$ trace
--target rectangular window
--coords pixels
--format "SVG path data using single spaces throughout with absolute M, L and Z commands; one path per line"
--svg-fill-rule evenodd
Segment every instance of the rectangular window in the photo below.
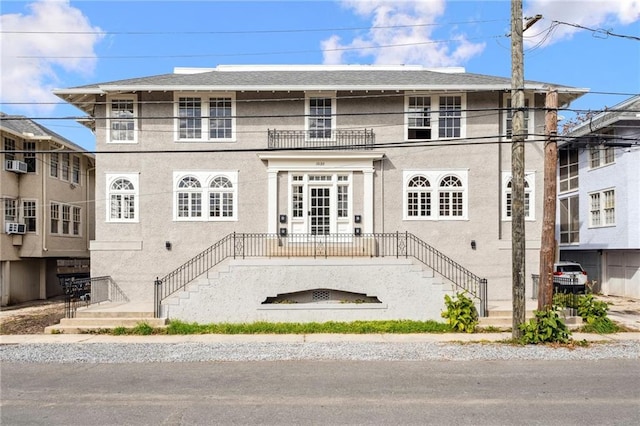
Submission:
M 17 199 L 4 198 L 4 216 L 5 222 L 16 222 L 17 216 Z
M 589 148 L 589 164 L 591 169 L 596 168 L 610 164 L 614 162 L 614 147 L 607 147 L 603 145 L 593 146 Z
M 507 107 L 506 116 L 506 121 L 505 125 L 506 131 L 506 137 L 510 139 L 512 136 L 512 119 L 513 117 L 512 102 L 510 98 L 507 98 L 506 103 L 506 109 Z M 530 129 L 529 128 L 529 99 L 525 97 L 524 121 L 523 126 L 523 130 L 528 134 Z
M 212 192 L 208 195 L 210 196 L 210 217 L 233 217 L 233 194 L 228 192 Z
M 439 138 L 459 138 L 461 134 L 461 96 L 444 96 L 440 97 L 439 112 Z
M 110 142 L 135 142 L 135 120 L 134 99 L 112 99 L 110 103 L 110 116 L 109 120 L 110 126 Z
M 565 192 L 578 189 L 579 177 L 578 151 L 573 149 L 558 150 L 559 164 L 559 192 Z
M 309 98 L 309 116 L 308 120 L 309 138 L 331 138 L 332 124 L 332 98 Z
M 338 185 L 337 190 L 337 212 L 339 218 L 348 218 L 348 185 Z
M 78 236 L 80 235 L 81 227 L 81 208 L 76 206 L 73 206 L 73 235 Z
M 56 203 L 51 203 L 50 210 L 50 220 L 51 218 L 50 226 L 51 230 L 49 231 L 53 234 L 58 234 L 59 232 L 60 207 L 60 205 Z
M 72 175 L 72 182 L 76 184 L 80 184 L 80 180 L 81 166 L 80 158 L 76 156 L 73 156 Z
M 179 100 L 179 139 L 201 139 L 202 135 L 202 112 L 201 99 L 194 97 L 181 97 Z
M 423 96 L 409 97 L 408 116 L 408 139 L 431 139 L 431 98 Z
M 14 139 L 9 138 L 5 137 L 4 140 L 4 150 L 6 151 L 4 155 L 5 156 L 5 160 L 14 160 L 16 159 L 16 155 L 14 151 L 16 150 L 16 144 Z
M 303 185 L 292 185 L 292 217 L 297 218 L 303 218 Z M 294 178 L 295 181 L 295 175 Z
M 579 207 L 578 196 L 566 198 L 560 200 L 560 244 L 572 244 L 579 243 Z
M 232 138 L 232 103 L 231 98 L 209 98 L 209 137 L 212 139 L 227 139 Z
M 68 181 L 69 180 L 70 162 L 70 157 L 69 153 L 62 153 L 61 158 L 61 179 Z
M 70 231 L 70 224 L 71 214 L 70 216 L 71 207 L 68 205 L 63 204 L 62 207 L 62 233 L 66 235 L 68 235 Z
M 50 156 L 50 176 L 52 177 L 56 177 L 56 179 L 59 175 L 59 154 L 57 153 L 51 153 Z
M 590 227 L 610 226 L 615 225 L 615 190 L 606 190 L 604 191 L 596 192 L 590 194 Z
M 23 201 L 23 217 L 27 232 L 36 232 L 36 201 Z
M 26 141 L 28 142 L 24 142 L 24 160 L 27 165 L 27 173 L 36 173 L 36 156 L 35 152 L 36 148 L 36 143 L 31 141 Z

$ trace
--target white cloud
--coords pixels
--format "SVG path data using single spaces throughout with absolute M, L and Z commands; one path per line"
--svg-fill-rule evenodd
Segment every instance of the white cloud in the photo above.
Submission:
M 541 30 L 550 27 L 552 21 L 560 21 L 579 25 L 590 28 L 610 30 L 616 26 L 625 25 L 640 21 L 640 0 L 528 0 L 524 9 L 524 16 L 543 15 L 544 20 L 525 33 L 524 43 L 526 48 L 535 45 L 548 45 L 562 40 L 569 39 L 577 32 L 585 30 L 566 25 L 559 25 L 550 32 Z
M 55 107 L 46 103 L 60 101 L 50 92 L 57 86 L 58 78 L 56 72 L 61 70 L 86 75 L 92 74 L 97 62 L 94 46 L 104 37 L 99 28 L 91 26 L 87 17 L 79 10 L 71 6 L 68 0 L 40 0 L 28 5 L 29 14 L 4 14 L 0 16 L 0 25 L 4 31 L 0 40 L 2 67 L 0 82 L 2 102 L 20 102 L 29 103 L 19 108 L 28 111 L 51 111 Z M 64 31 L 83 32 L 91 32 L 86 34 L 67 34 L 55 33 Z M 9 33 L 12 31 L 19 31 L 22 33 Z M 83 58 L 64 58 L 70 56 Z
M 442 0 L 416 1 L 390 1 L 372 0 L 368 1 L 346 0 L 341 2 L 343 6 L 352 10 L 356 14 L 371 21 L 371 28 L 365 33 L 348 42 L 335 35 L 320 43 L 324 52 L 324 64 L 334 64 L 347 63 L 356 58 L 369 58 L 373 64 L 419 64 L 431 67 L 448 66 L 458 66 L 484 50 L 485 43 L 471 43 L 464 34 L 451 33 L 442 38 L 453 41 L 441 43 L 433 35 L 438 19 L 444 15 L 446 2 Z

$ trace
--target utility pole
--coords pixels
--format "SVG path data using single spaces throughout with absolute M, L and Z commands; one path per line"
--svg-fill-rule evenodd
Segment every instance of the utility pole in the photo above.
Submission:
M 556 198 L 557 192 L 556 174 L 557 160 L 557 121 L 558 95 L 556 90 L 550 89 L 546 92 L 545 105 L 545 137 L 544 160 L 544 174 L 543 219 L 540 258 L 540 269 L 538 295 L 538 311 L 552 308 L 553 288 L 553 264 L 555 260 L 555 224 L 557 204 Z
M 524 144 L 525 136 L 523 132 L 524 124 L 524 83 L 523 42 L 522 38 L 524 29 L 522 19 L 522 0 L 511 0 L 511 96 L 512 118 L 512 153 L 511 157 L 512 165 L 511 209 L 512 229 L 512 305 L 513 309 L 512 326 L 512 337 L 517 340 L 523 335 L 519 327 L 526 319 L 525 286 L 525 254 L 524 205 Z

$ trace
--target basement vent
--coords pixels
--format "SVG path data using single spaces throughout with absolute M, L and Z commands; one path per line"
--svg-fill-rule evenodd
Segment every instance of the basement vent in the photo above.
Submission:
M 330 291 L 328 290 L 314 290 L 312 293 L 312 300 L 315 301 L 321 301 L 330 300 Z

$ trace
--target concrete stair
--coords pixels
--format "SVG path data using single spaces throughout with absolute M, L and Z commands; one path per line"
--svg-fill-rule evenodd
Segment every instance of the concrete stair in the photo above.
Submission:
M 74 318 L 63 318 L 60 323 L 52 326 L 46 327 L 44 331 L 47 334 L 61 333 L 68 334 L 79 334 L 95 332 L 102 330 L 111 330 L 120 327 L 133 328 L 143 323 L 147 324 L 155 328 L 161 328 L 166 326 L 167 322 L 166 318 L 154 318 L 153 308 L 151 304 L 119 303 L 103 303 L 80 308 L 78 309 Z
M 512 301 L 490 301 L 488 305 L 488 316 L 479 319 L 479 327 L 484 328 L 493 327 L 502 330 L 511 330 L 513 319 Z M 564 316 L 565 324 L 571 330 L 579 328 L 582 324 L 582 319 L 578 316 L 573 316 L 568 315 Z M 535 317 L 534 312 L 537 308 L 537 300 L 527 299 L 526 304 L 525 317 L 527 322 L 531 319 Z

